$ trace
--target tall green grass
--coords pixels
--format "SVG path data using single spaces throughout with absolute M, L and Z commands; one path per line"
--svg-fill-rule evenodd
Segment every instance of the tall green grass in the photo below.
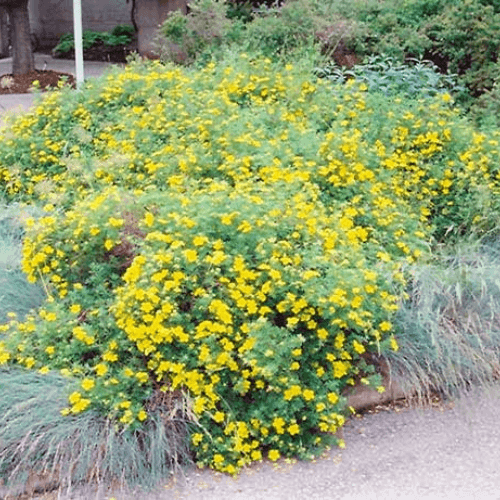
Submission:
M 409 391 L 413 389 L 419 397 L 427 397 L 434 392 L 449 398 L 457 397 L 473 386 L 489 385 L 500 378 L 500 242 L 496 240 L 475 242 L 463 241 L 452 248 L 445 249 L 432 261 L 424 265 L 418 265 L 411 269 L 412 278 L 409 290 L 409 299 L 403 303 L 396 319 L 400 349 L 396 352 L 389 352 L 386 356 L 393 373 Z

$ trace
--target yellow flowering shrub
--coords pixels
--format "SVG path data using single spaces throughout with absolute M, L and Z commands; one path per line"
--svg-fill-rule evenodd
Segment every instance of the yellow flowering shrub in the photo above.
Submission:
M 230 473 L 263 457 L 307 456 L 327 445 L 344 422 L 343 388 L 362 378 L 378 385 L 370 354 L 397 347 L 391 320 L 405 289 L 404 265 L 422 256 L 433 237 L 441 237 L 453 225 L 468 228 L 489 223 L 498 194 L 498 137 L 478 134 L 459 119 L 446 97 L 424 102 L 398 101 L 388 103 L 354 82 L 336 88 L 302 70 L 240 55 L 238 60 L 193 71 L 159 64 L 131 65 L 76 93 L 50 94 L 44 103 L 0 132 L 0 183 L 7 199 L 43 205 L 43 217 L 26 219 L 22 266 L 29 280 L 42 282 L 49 294 L 46 303 L 22 322 L 13 319 L 5 328 L 0 346 L 0 363 L 14 363 L 34 370 L 56 369 L 76 380 L 65 415 L 94 409 L 133 429 L 142 424 L 162 400 L 182 399 L 193 421 L 192 446 L 199 463 Z

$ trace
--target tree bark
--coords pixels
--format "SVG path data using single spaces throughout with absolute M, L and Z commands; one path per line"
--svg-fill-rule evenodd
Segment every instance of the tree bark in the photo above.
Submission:
M 5 7 L 8 13 L 11 27 L 12 47 L 13 63 L 12 74 L 17 75 L 24 74 L 34 70 L 34 58 L 31 43 L 30 25 L 28 7 L 28 0 L 0 0 L 0 7 Z

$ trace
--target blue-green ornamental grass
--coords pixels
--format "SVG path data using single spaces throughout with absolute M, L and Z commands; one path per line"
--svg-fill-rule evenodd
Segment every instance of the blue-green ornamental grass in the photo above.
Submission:
M 1 327 L 0 364 L 66 376 L 70 388 L 61 414 L 69 419 L 89 411 L 105 417 L 122 429 L 137 432 L 153 418 L 155 410 L 177 403 L 190 418 L 190 445 L 198 464 L 233 474 L 250 462 L 287 456 L 310 457 L 331 443 L 344 444 L 334 435 L 346 419 L 344 389 L 361 381 L 384 390 L 372 362 L 374 355 L 398 348 L 394 317 L 407 293 L 407 266 L 420 262 L 437 242 L 474 231 L 478 233 L 495 229 L 499 189 L 499 132 L 478 133 L 455 109 L 448 93 L 421 100 L 398 98 L 390 100 L 353 79 L 341 86 L 316 77 L 303 61 L 293 65 L 240 54 L 197 70 L 153 63 L 132 65 L 90 83 L 79 94 L 66 90 L 49 94 L 44 102 L 0 132 L 0 184 L 5 200 L 40 207 L 43 213 L 25 218 L 22 268 L 29 282 L 42 284 L 48 296 L 40 308 Z

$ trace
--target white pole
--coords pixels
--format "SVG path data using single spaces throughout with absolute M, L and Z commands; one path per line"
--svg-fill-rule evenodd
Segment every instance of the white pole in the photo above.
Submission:
M 82 17 L 81 0 L 73 0 L 74 33 L 75 51 L 76 78 L 77 84 L 77 88 L 80 88 L 84 81 L 83 54 L 82 31 Z

